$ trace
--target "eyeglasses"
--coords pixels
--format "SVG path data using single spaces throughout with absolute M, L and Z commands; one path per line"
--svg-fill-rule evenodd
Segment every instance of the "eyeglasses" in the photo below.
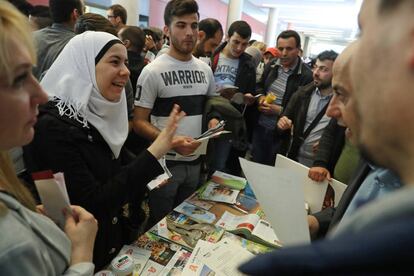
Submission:
M 107 15 L 107 17 L 108 19 L 117 17 L 113 15 Z

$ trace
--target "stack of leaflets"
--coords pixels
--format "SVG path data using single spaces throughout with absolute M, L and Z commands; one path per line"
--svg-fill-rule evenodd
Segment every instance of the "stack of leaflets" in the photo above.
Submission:
M 174 211 L 169 214 L 152 228 L 151 227 L 150 232 L 167 239 L 172 241 L 185 247 L 190 250 L 192 250 L 200 239 L 213 243 L 215 243 L 219 241 L 225 232 L 223 228 L 217 227 L 213 224 L 205 223 L 199 223 L 193 220 L 187 216 Z
M 144 267 L 139 274 L 143 276 L 172 275 L 176 275 L 181 273 L 191 254 L 190 251 L 170 241 L 164 239 L 149 232 L 139 237 L 137 241 L 125 251 L 132 250 L 129 248 L 140 248 L 151 252 L 149 257 Z M 130 255 L 135 256 L 132 254 L 138 255 L 138 250 L 136 250 Z
M 264 244 L 264 245 L 276 248 L 280 248 L 281 244 L 274 231 L 271 225 L 266 221 L 261 219 L 258 215 L 254 214 L 250 214 L 242 216 L 237 216 L 225 211 L 220 220 L 216 224 L 217 226 L 222 227 L 231 232 L 235 234 L 239 234 L 249 240 L 260 243 Z
M 222 239 L 219 243 L 213 244 L 200 240 L 196 246 L 182 273 L 183 276 L 192 275 L 224 275 L 233 276 L 242 275 L 237 268 L 242 264 L 251 259 L 254 255 L 236 243 L 229 239 Z
M 195 140 L 200 141 L 207 140 L 211 138 L 216 137 L 222 134 L 229 133 L 231 132 L 229 131 L 227 131 L 223 130 L 223 129 L 225 125 L 225 121 L 223 120 L 222 120 L 214 127 L 209 129 L 203 133 L 199 136 L 194 138 Z
M 204 199 L 202 200 L 207 200 L 226 203 L 232 204 L 236 203 L 236 201 L 237 197 L 240 192 L 240 190 L 236 189 L 232 189 L 227 186 L 225 186 L 209 181 L 205 186 L 200 189 L 199 194 L 199 198 Z

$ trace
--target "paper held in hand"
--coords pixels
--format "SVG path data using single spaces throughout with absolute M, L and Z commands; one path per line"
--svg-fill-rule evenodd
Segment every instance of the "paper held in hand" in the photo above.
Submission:
M 205 155 L 207 150 L 207 147 L 209 139 L 217 137 L 223 134 L 230 133 L 232 132 L 226 130 L 222 130 L 225 125 L 225 121 L 221 120 L 215 127 L 209 129 L 197 137 L 193 138 L 197 141 L 202 143 L 200 145 L 191 155 L 187 155 L 187 157 L 190 156 L 201 155 Z M 177 153 L 175 158 L 178 158 L 183 156 Z
M 147 188 L 151 191 L 153 189 L 157 187 L 162 183 L 166 181 L 173 176 L 166 165 L 165 157 L 160 158 L 158 161 L 163 169 L 164 171 L 164 173 L 158 176 L 158 177 L 151 181 L 147 184 Z
M 46 214 L 62 229 L 64 229 L 65 223 L 65 219 L 64 210 L 71 213 L 70 203 L 66 187 L 63 173 L 59 173 L 53 174 L 51 170 L 31 174 L 38 192 Z

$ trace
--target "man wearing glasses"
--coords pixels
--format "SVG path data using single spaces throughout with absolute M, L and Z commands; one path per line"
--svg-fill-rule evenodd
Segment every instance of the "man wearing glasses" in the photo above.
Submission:
M 117 4 L 110 6 L 107 11 L 107 17 L 108 19 L 115 28 L 119 31 L 126 25 L 127 17 L 127 13 L 126 9 L 122 6 L 118 4 Z

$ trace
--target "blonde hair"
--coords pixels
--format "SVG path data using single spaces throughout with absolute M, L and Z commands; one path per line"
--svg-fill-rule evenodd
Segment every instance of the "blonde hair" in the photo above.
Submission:
M 14 196 L 20 203 L 29 209 L 35 211 L 36 205 L 34 200 L 31 194 L 25 186 L 21 183 L 16 174 L 11 160 L 7 152 L 0 152 L 0 186 L 10 194 Z M 4 211 L 5 206 L 0 206 L 0 214 L 5 212 Z
M 31 29 L 27 18 L 22 14 L 12 5 L 6 1 L 0 1 L 0 78 L 6 78 L 10 84 L 12 80 L 12 74 L 10 66 L 11 61 L 14 57 L 13 49 L 10 45 L 10 37 L 17 37 L 21 40 L 19 42 L 26 46 L 34 62 L 36 57 L 31 35 Z M 22 184 L 17 177 L 11 161 L 7 152 L 0 151 L 0 187 L 5 190 L 16 198 L 21 203 L 26 207 L 32 210 L 35 210 L 35 202 L 30 193 Z M 0 206 L 0 214 L 4 214 L 7 210 L 6 205 L 2 204 Z
M 260 50 L 261 52 L 265 52 L 267 48 L 267 45 L 263 42 L 259 41 L 255 41 L 251 46 L 256 48 Z
M 13 5 L 6 1 L 0 1 L 0 76 L 4 76 L 10 84 L 12 80 L 12 74 L 11 69 L 9 65 L 14 57 L 13 48 L 9 46 L 10 44 L 10 37 L 18 37 L 21 44 L 26 46 L 32 59 L 32 62 L 35 63 L 36 59 L 36 55 L 33 43 L 31 32 L 31 28 L 27 17 L 26 17 L 16 9 Z

